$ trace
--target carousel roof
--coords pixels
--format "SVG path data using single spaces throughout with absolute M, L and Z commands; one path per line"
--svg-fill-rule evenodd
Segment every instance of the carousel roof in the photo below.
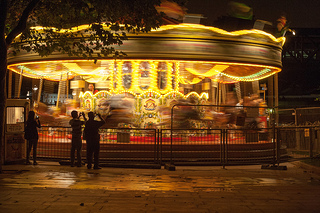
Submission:
M 220 81 L 226 82 L 243 81 L 252 81 L 267 77 L 277 72 L 281 71 L 281 53 L 285 38 L 276 38 L 272 35 L 260 30 L 244 30 L 229 32 L 217 28 L 191 24 L 181 24 L 177 25 L 167 25 L 159 28 L 148 33 L 136 34 L 127 34 L 128 40 L 124 41 L 122 46 L 114 47 L 118 50 L 125 52 L 128 55 L 123 59 L 104 58 L 94 63 L 93 60 L 89 60 L 78 58 L 72 58 L 60 53 L 55 53 L 45 58 L 43 58 L 34 53 L 29 53 L 21 51 L 17 56 L 8 57 L 8 68 L 14 72 L 21 73 L 26 77 L 35 78 L 42 78 L 55 81 L 70 79 L 77 75 L 83 76 L 87 79 L 94 81 L 105 78 L 113 72 L 115 63 L 127 61 L 134 63 L 139 63 L 143 61 L 148 61 L 151 63 L 164 62 L 183 64 L 184 69 L 180 74 L 187 73 L 200 79 L 206 77 Z M 85 30 L 90 26 L 80 26 L 74 30 Z M 191 83 L 184 79 L 180 79 L 180 83 Z

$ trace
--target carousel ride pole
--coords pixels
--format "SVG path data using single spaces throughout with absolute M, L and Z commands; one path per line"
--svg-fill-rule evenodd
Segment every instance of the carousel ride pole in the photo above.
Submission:
M 66 82 L 66 100 L 68 100 L 69 86 L 69 85 L 68 82 L 69 84 L 68 79 L 68 73 L 67 71 Z M 67 109 L 66 111 L 66 116 L 67 114 Z
M 37 102 L 39 104 L 41 98 L 42 88 L 43 82 L 43 78 L 41 78 L 39 84 L 39 89 L 38 93 Z
M 279 120 L 278 107 L 279 106 L 278 99 L 278 74 L 277 72 L 274 76 L 274 97 L 275 95 L 274 99 L 275 115 L 276 115 L 275 117 L 275 121 L 277 125 L 279 124 Z
M 61 74 L 59 83 L 58 92 L 57 99 L 56 108 L 60 107 L 59 106 L 59 101 L 61 92 L 62 82 L 61 84 L 62 80 L 62 74 Z
M 68 79 L 68 73 L 67 71 L 66 85 L 66 99 L 68 99 L 69 87 L 69 85 L 68 82 L 69 84 Z
M 20 98 L 20 95 L 22 83 L 23 74 L 22 76 L 23 72 L 23 68 L 21 68 L 20 76 L 19 80 L 19 84 L 17 98 Z

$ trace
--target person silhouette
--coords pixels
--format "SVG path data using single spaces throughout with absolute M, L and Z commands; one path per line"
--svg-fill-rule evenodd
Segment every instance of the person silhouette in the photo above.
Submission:
M 27 151 L 26 164 L 31 164 L 30 160 L 30 154 L 32 147 L 33 149 L 33 165 L 37 165 L 38 164 L 36 160 L 37 160 L 37 150 L 38 136 L 38 132 L 37 128 L 41 128 L 40 120 L 38 116 L 37 116 L 35 120 L 35 112 L 33 111 L 29 111 L 28 116 L 28 117 L 25 128 L 25 138 L 27 141 Z
M 105 120 L 102 118 L 100 114 L 97 114 L 100 119 L 100 121 L 94 120 L 95 116 L 93 112 L 89 112 L 88 114 L 89 120 L 86 122 L 84 132 L 85 130 L 87 149 L 87 168 L 90 169 L 92 168 L 92 155 L 94 155 L 94 169 L 101 169 L 99 166 L 99 161 L 100 141 L 99 128 L 103 125 L 105 124 Z
M 69 122 L 70 126 L 71 124 L 72 132 L 72 138 L 71 155 L 70 153 L 71 158 L 70 159 L 71 163 L 71 167 L 74 167 L 75 155 L 75 151 L 77 151 L 77 167 L 81 167 L 82 166 L 81 157 L 82 139 L 81 140 L 82 130 L 82 125 L 84 125 L 87 119 L 86 118 L 84 114 L 85 113 L 80 113 L 78 117 L 78 112 L 75 110 L 74 109 L 71 113 L 72 118 Z M 84 120 L 85 121 L 82 121 L 79 119 L 81 115 L 83 116 Z

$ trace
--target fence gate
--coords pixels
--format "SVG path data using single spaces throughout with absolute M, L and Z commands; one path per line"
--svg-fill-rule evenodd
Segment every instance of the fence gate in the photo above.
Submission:
M 160 146 L 161 162 L 170 162 L 176 165 L 181 164 L 195 164 L 199 165 L 214 164 L 221 164 L 222 162 L 223 144 L 220 142 L 224 140 L 224 135 L 222 129 L 188 129 L 172 130 L 172 138 L 170 129 L 161 129 L 160 132 Z
M 281 148 L 286 150 L 288 159 L 300 159 L 313 157 L 320 153 L 320 143 L 319 139 L 320 127 L 313 127 L 307 126 L 305 127 L 281 127 L 277 128 L 278 136 L 281 146 Z

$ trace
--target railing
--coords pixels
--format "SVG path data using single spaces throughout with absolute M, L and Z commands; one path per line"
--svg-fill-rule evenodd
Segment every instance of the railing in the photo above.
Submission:
M 239 125 L 237 121 L 235 126 L 230 128 L 210 126 L 206 129 L 194 129 L 172 128 L 175 124 L 171 121 L 171 129 L 163 129 L 159 130 L 155 129 L 100 129 L 100 160 L 103 162 L 118 162 L 153 163 L 162 165 L 169 162 L 173 164 L 212 164 L 226 165 L 235 164 L 242 164 L 265 163 L 279 164 L 282 159 L 291 159 L 310 158 L 320 153 L 319 125 L 282 127 L 275 127 L 274 118 L 274 113 L 268 114 L 268 122 L 269 128 L 262 128 L 244 129 L 249 126 Z M 71 127 L 65 127 L 53 126 L 51 127 L 43 127 L 39 130 L 38 157 L 53 160 L 69 160 L 71 147 Z M 209 106 L 205 105 L 188 105 L 188 107 L 218 107 L 214 105 Z M 85 160 L 86 144 L 83 140 L 82 155 Z M 172 107 L 171 117 L 174 117 L 174 111 Z M 250 107 L 253 109 L 259 109 L 256 107 Z M 275 112 L 274 109 L 269 112 Z
M 39 129 L 39 138 L 37 150 L 37 156 L 41 158 L 55 160 L 66 159 L 70 159 L 71 141 L 71 128 L 69 127 L 54 126 L 50 127 L 44 126 Z M 85 151 L 83 150 L 81 155 L 85 156 Z
M 280 144 L 283 149 L 287 150 L 288 157 L 292 159 L 311 158 L 320 153 L 320 126 L 299 126 L 297 127 L 282 127 L 278 128 L 278 136 Z
M 221 143 L 223 135 L 221 129 L 189 129 L 173 130 L 171 135 L 171 129 L 161 129 L 160 132 L 160 144 L 161 150 L 162 162 L 168 162 L 176 164 L 181 164 L 185 163 L 192 164 L 218 164 L 222 163 L 221 153 L 222 153 Z
M 159 152 L 159 142 L 156 129 L 100 129 L 100 159 L 105 162 L 110 161 L 121 161 L 144 162 L 148 162 L 159 163 L 160 159 Z M 40 158 L 55 160 L 65 160 L 70 159 L 71 141 L 72 136 L 71 133 L 71 128 L 67 127 L 42 127 L 39 131 L 39 139 L 37 151 L 38 152 L 37 156 Z M 86 144 L 83 140 L 82 151 L 82 155 L 85 159 L 86 153 Z
M 122 129 L 101 129 L 100 134 L 100 159 L 106 162 L 110 161 L 133 162 L 139 162 L 160 164 L 159 147 L 159 143 L 156 129 L 128 129 L 124 128 Z
M 235 129 L 226 129 L 225 132 L 226 137 L 224 145 L 225 149 L 225 164 L 239 164 L 243 163 L 247 164 L 258 163 L 275 163 L 276 159 L 277 159 L 276 154 L 277 147 L 276 146 L 277 139 L 274 137 L 274 133 L 272 128 L 266 128 L 258 130 L 242 129 L 241 130 Z M 282 154 L 286 151 L 281 150 Z
M 277 146 L 274 136 L 273 129 L 267 129 L 254 130 L 240 129 L 182 129 L 176 130 L 164 129 L 160 130 L 152 129 L 100 129 L 100 162 L 125 162 L 163 164 L 169 162 L 175 164 L 220 165 L 241 164 L 264 163 L 276 163 L 285 152 L 282 148 Z M 71 138 L 71 128 L 61 127 L 42 127 L 39 132 L 38 153 L 39 158 L 55 160 L 70 160 Z M 82 154 L 85 160 L 86 144 L 83 140 Z

